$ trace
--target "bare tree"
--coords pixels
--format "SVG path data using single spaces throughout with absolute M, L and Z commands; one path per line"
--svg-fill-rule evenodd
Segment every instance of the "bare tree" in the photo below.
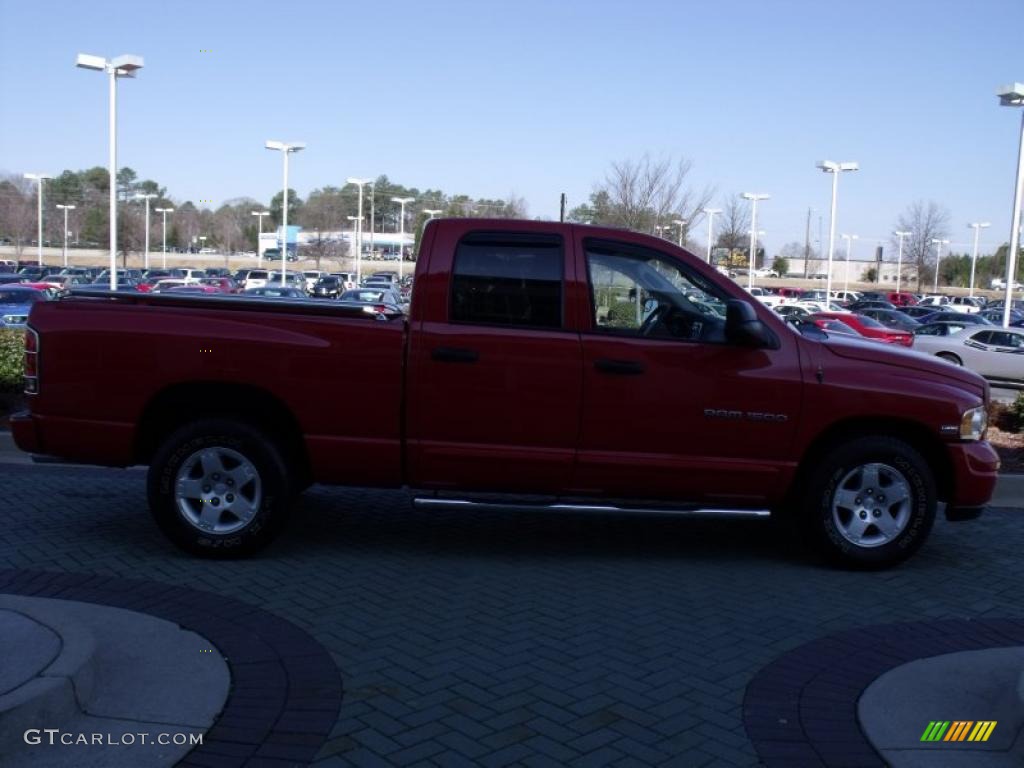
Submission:
M 934 239 L 942 239 L 947 235 L 950 216 L 948 210 L 933 201 L 924 202 L 919 200 L 911 204 L 897 220 L 896 230 L 911 233 L 904 241 L 904 264 L 911 263 L 916 265 L 916 290 L 920 291 L 923 279 L 935 277 L 935 246 L 930 242 Z M 894 250 L 899 244 L 893 239 Z
M 717 247 L 727 249 L 731 255 L 734 251 L 741 251 L 749 247 L 750 231 L 750 207 L 737 195 L 730 195 L 725 198 L 721 205 L 722 213 L 717 224 L 718 230 L 716 242 Z
M 608 203 L 598 223 L 651 233 L 662 222 L 667 224 L 676 219 L 684 221 L 683 236 L 685 240 L 691 227 L 697 223 L 702 215 L 702 209 L 710 202 L 713 192 L 708 188 L 699 191 L 687 184 L 693 163 L 684 157 L 674 162 L 669 158 L 654 160 L 647 153 L 640 159 L 614 162 L 602 183 L 596 185 L 592 199 L 603 199 Z
M 35 235 L 37 223 L 36 218 L 37 214 L 34 189 L 30 183 L 20 176 L 9 175 L 0 180 L 0 233 L 12 239 L 15 247 L 16 259 L 21 260 L 24 247 Z

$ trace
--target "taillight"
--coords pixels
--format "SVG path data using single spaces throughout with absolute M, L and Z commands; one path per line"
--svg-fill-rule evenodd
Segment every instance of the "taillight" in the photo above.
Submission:
M 24 358 L 24 390 L 26 394 L 35 394 L 39 393 L 38 368 L 38 359 L 40 343 L 37 332 L 30 327 L 26 327 L 24 338 L 25 351 Z

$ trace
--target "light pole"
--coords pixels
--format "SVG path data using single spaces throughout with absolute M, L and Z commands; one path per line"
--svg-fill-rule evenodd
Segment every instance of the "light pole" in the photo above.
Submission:
M 116 201 L 117 189 L 116 182 L 117 164 L 116 159 L 117 155 L 116 108 L 117 78 L 122 77 L 134 78 L 138 69 L 143 68 L 143 57 L 127 54 L 109 60 L 104 57 L 86 54 L 78 54 L 76 60 L 77 67 L 105 72 L 109 77 L 109 210 L 110 238 L 110 289 L 116 291 L 117 283 L 116 254 L 117 250 L 117 216 Z
M 357 237 L 356 233 L 359 220 L 359 216 L 349 216 L 345 217 L 352 223 L 353 232 L 353 236 L 352 238 L 354 247 L 357 247 L 357 265 L 356 284 L 358 287 L 361 283 L 361 254 L 356 245 L 356 241 Z
M 847 241 L 846 263 L 844 285 L 844 293 L 848 294 L 849 288 L 849 274 L 850 262 L 852 254 L 852 241 L 859 239 L 859 236 L 855 234 L 842 234 L 841 237 Z M 831 301 L 831 295 L 827 295 L 826 301 Z
M 258 217 L 258 234 L 256 251 L 258 260 L 258 268 L 262 268 L 262 255 L 260 249 L 260 244 L 262 233 L 262 218 L 271 214 L 267 211 L 252 211 L 251 215 Z
M 1009 248 L 1007 256 L 1007 270 L 1002 324 L 1005 329 L 1009 327 L 1011 314 L 1013 290 L 1016 273 L 1016 261 L 1019 245 L 1019 237 L 1022 197 L 1024 197 L 1024 114 L 1022 114 L 1022 120 L 1018 151 L 1018 159 Z M 998 94 L 1002 106 L 1024 106 L 1024 84 L 1014 83 L 999 89 Z
M 38 211 L 37 220 L 37 249 L 38 265 L 42 266 L 43 262 L 42 258 L 43 239 L 42 235 L 43 227 L 43 181 L 47 179 L 51 179 L 53 175 L 41 173 L 25 173 L 24 178 L 37 181 L 37 207 Z
M 134 199 L 142 199 L 145 203 L 145 242 L 144 263 L 145 269 L 149 269 L 150 217 L 149 209 L 150 207 L 149 200 L 159 196 L 155 194 L 140 194 L 135 194 Z
M 938 284 L 939 270 L 941 259 L 941 249 L 943 244 L 948 244 L 951 242 L 947 239 L 938 239 L 934 238 L 930 241 L 936 245 L 936 260 L 933 293 L 937 293 Z
M 76 209 L 76 205 L 69 205 L 57 204 L 56 208 L 64 211 L 64 226 L 63 249 L 63 259 L 65 269 L 68 265 L 68 211 Z
M 363 221 L 363 186 L 371 182 L 371 179 L 363 179 L 350 177 L 345 180 L 349 184 L 355 184 L 358 188 L 358 212 L 355 238 L 356 240 L 355 244 L 357 259 L 357 282 L 361 281 L 362 232 Z
M 757 229 L 757 205 L 758 201 L 770 199 L 770 195 L 761 193 L 742 193 L 741 198 L 751 201 L 751 227 L 750 252 L 748 260 L 748 291 L 752 291 L 753 285 L 753 275 L 755 267 L 756 253 Z
M 372 256 L 375 252 L 374 238 L 375 226 L 375 182 L 371 181 L 369 185 L 370 187 L 370 237 L 369 254 Z
M 904 238 L 912 235 L 912 232 L 908 231 L 895 231 L 894 233 L 898 239 L 898 254 L 897 277 L 897 283 L 896 290 L 899 294 L 901 289 L 902 258 Z
M 838 179 L 841 172 L 859 170 L 858 162 L 837 162 L 824 160 L 819 162 L 815 165 L 824 172 L 833 174 L 830 214 L 830 232 L 828 256 L 828 266 L 826 292 L 826 296 L 831 296 L 832 270 L 834 251 L 837 205 Z
M 166 269 L 167 265 L 166 232 L 166 218 L 168 213 L 174 213 L 174 208 L 154 208 L 155 211 L 162 214 L 162 239 L 163 261 L 163 269 Z
M 973 228 L 974 232 L 972 256 L 970 283 L 970 289 L 969 296 L 973 297 L 974 293 L 976 264 L 978 253 L 980 229 L 991 226 L 990 222 L 977 222 L 968 224 L 968 227 Z
M 264 145 L 268 149 L 281 151 L 283 156 L 283 189 L 282 212 L 282 276 L 281 280 L 282 286 L 286 286 L 286 267 L 288 252 L 288 231 L 287 227 L 288 215 L 288 155 L 303 150 L 306 145 L 302 142 L 295 142 L 287 143 L 279 141 L 267 140 Z
M 400 217 L 400 230 L 399 253 L 399 279 L 401 280 L 404 276 L 404 233 L 405 211 L 405 205 L 414 201 L 414 197 L 406 197 L 402 198 L 394 197 L 390 201 L 400 204 L 401 208 Z
M 679 227 L 678 238 L 678 246 L 681 248 L 683 244 L 683 239 L 684 229 L 687 223 L 686 220 L 678 219 L 674 219 L 672 223 Z
M 721 209 L 705 208 L 702 210 L 708 216 L 708 234 L 707 257 L 707 262 L 710 266 L 712 255 L 713 233 L 713 216 L 722 212 Z

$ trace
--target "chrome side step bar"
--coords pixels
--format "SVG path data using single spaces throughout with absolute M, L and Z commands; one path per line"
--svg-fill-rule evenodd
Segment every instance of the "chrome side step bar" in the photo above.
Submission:
M 597 513 L 614 514 L 626 513 L 680 516 L 732 518 L 770 518 L 770 511 L 766 509 L 667 508 L 663 507 L 625 506 L 590 504 L 572 504 L 566 503 L 536 504 L 485 502 L 462 499 L 448 499 L 429 497 L 415 497 L 412 504 L 417 508 L 428 508 L 466 509 L 477 511 L 503 511 L 536 512 L 540 511 Z

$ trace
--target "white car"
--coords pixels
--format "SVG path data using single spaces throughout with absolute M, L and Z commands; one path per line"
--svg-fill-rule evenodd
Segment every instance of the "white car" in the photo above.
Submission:
M 982 308 L 982 303 L 979 299 L 971 297 L 958 296 L 952 298 L 949 303 L 945 308 L 954 311 L 967 314 L 974 314 L 979 312 Z
M 804 300 L 802 301 L 791 302 L 790 306 L 795 306 L 804 309 L 810 313 L 827 312 L 843 312 L 848 311 L 836 302 L 812 301 Z
M 762 267 L 754 270 L 753 276 L 763 278 L 776 278 L 779 276 L 777 272 L 771 269 L 766 267 Z
M 254 269 L 247 271 L 239 282 L 245 290 L 256 288 L 262 288 L 266 286 L 269 280 L 269 274 L 268 270 Z
M 943 333 L 941 329 L 932 330 L 932 326 L 926 326 L 922 332 L 915 333 L 913 350 L 937 356 L 953 364 L 962 366 L 974 371 L 993 383 L 1024 389 L 1024 329 L 999 327 L 971 324 L 954 332 Z
M 837 302 L 852 302 L 856 301 L 861 297 L 861 293 L 854 291 L 832 291 L 830 297 Z
M 921 306 L 929 306 L 937 308 L 943 308 L 950 304 L 950 300 L 948 296 L 933 294 L 922 297 L 918 303 Z
M 1005 290 L 1006 286 L 1006 282 L 1005 279 L 999 278 L 992 278 L 990 285 L 992 290 Z M 1024 289 L 1024 285 L 1015 281 L 1013 284 L 1013 290 L 1020 290 Z

